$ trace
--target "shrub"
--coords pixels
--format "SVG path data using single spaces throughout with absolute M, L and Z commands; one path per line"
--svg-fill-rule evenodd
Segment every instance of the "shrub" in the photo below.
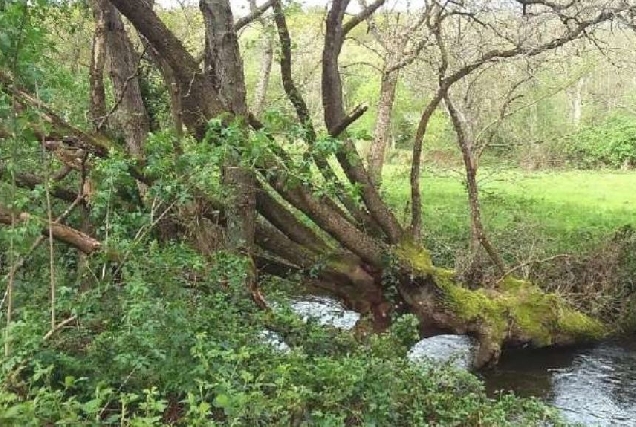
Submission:
M 636 165 L 636 118 L 627 115 L 617 114 L 610 117 L 600 124 L 584 127 L 566 138 L 565 148 L 568 155 L 568 159 L 575 167 L 588 168 L 608 167 L 613 168 L 630 168 Z
M 242 276 L 243 262 L 224 253 L 209 261 L 179 243 L 160 245 L 150 242 L 134 252 L 122 273 L 123 283 L 108 279 L 98 282 L 90 291 L 80 292 L 65 286 L 58 296 L 58 314 L 79 319 L 43 341 L 48 327 L 46 276 L 35 286 L 43 290 L 20 299 L 19 320 L 11 326 L 11 356 L 2 360 L 0 395 L 0 425 L 86 425 L 151 426 L 168 425 L 191 426 L 274 426 L 305 425 L 328 426 L 381 425 L 536 425 L 543 420 L 557 420 L 552 410 L 535 401 L 504 396 L 496 400 L 488 399 L 478 378 L 447 366 L 409 363 L 404 356 L 418 326 L 412 316 L 404 316 L 389 333 L 369 336 L 363 343 L 356 340 L 353 332 L 340 331 L 301 320 L 287 308 L 270 313 L 257 311 L 239 280 L 225 279 Z M 289 353 L 278 352 L 259 337 L 264 326 L 278 331 L 293 348 Z M 270 292 L 270 298 L 278 300 L 277 307 L 285 307 L 276 292 Z

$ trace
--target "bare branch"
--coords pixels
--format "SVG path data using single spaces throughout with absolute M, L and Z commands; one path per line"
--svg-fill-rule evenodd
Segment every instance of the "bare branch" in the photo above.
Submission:
M 337 137 L 343 132 L 353 123 L 357 120 L 363 115 L 365 114 L 368 109 L 368 105 L 358 105 L 344 120 L 331 131 L 330 135 L 333 137 Z
M 237 32 L 244 27 L 248 25 L 261 17 L 269 8 L 275 4 L 279 0 L 268 0 L 267 2 L 253 10 L 250 14 L 238 19 L 234 24 L 234 30 Z
M 70 245 L 86 254 L 91 254 L 98 251 L 102 248 L 102 243 L 82 232 L 70 227 L 54 222 L 47 226 L 44 220 L 34 217 L 28 213 L 24 212 L 15 212 L 1 205 L 0 206 L 0 224 L 11 225 L 12 221 L 12 214 L 14 215 L 18 223 L 23 222 L 35 221 L 42 226 L 42 231 L 43 235 L 48 236 L 49 231 L 49 227 L 52 234 L 55 239 Z
M 505 274 L 506 270 L 505 263 L 487 236 L 481 218 L 481 213 L 477 181 L 476 182 L 477 169 L 477 165 L 474 151 L 473 142 L 469 137 L 466 132 L 464 123 L 448 92 L 446 92 L 444 99 L 457 137 L 457 141 L 461 151 L 466 171 L 468 194 L 469 202 L 471 213 L 471 235 L 484 249 L 501 274 Z M 477 254 L 477 247 L 471 247 L 473 262 Z
M 345 35 L 362 22 L 370 16 L 379 8 L 384 4 L 386 0 L 375 0 L 372 4 L 365 8 L 357 15 L 352 18 L 343 25 L 342 30 Z
M 53 337 L 55 334 L 68 325 L 76 320 L 78 316 L 74 315 L 70 317 L 61 322 L 47 332 L 41 340 L 46 341 Z

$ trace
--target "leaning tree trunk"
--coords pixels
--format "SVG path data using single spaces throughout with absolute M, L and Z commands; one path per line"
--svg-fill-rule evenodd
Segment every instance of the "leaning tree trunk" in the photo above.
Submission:
M 334 250 L 322 243 L 322 236 L 302 223 L 273 198 L 265 197 L 258 200 L 258 208 L 272 225 L 266 225 L 260 220 L 256 222 L 256 241 L 263 251 L 278 255 L 276 259 L 256 257 L 259 267 L 274 274 L 282 274 L 309 269 L 320 261 L 324 268 L 317 271 L 319 277 L 310 279 L 313 285 L 332 292 L 343 299 L 348 306 L 372 315 L 379 331 L 388 325 L 391 312 L 412 312 L 419 318 L 423 335 L 429 335 L 445 331 L 475 335 L 479 340 L 479 350 L 475 356 L 474 365 L 481 366 L 496 361 L 503 347 L 518 345 L 542 346 L 573 343 L 602 337 L 608 330 L 605 326 L 573 309 L 557 295 L 547 294 L 530 283 L 505 277 L 496 289 L 467 290 L 458 280 L 453 271 L 434 267 L 426 250 L 406 242 L 395 245 L 383 245 L 379 243 L 367 253 L 366 259 Z M 70 245 L 87 254 L 99 251 L 103 246 L 99 241 L 70 227 L 53 225 L 53 237 Z M 41 224 L 43 234 L 48 235 L 47 222 L 26 213 L 14 212 L 0 206 L 0 223 L 10 224 L 12 216 L 36 224 Z M 89 146 L 98 147 L 103 140 L 66 126 L 62 128 Z M 8 90 L 20 102 L 40 105 L 37 100 L 17 90 Z M 62 126 L 64 122 L 49 113 L 42 113 L 45 120 Z M 21 185 L 29 186 L 34 184 L 33 179 L 21 180 Z M 56 191 L 55 196 L 65 198 L 68 192 Z M 318 210 L 313 201 L 309 203 L 309 208 Z M 117 260 L 117 254 L 109 253 L 111 259 Z
M 480 277 L 480 268 L 477 263 L 478 261 L 478 250 L 481 245 L 497 268 L 500 274 L 506 275 L 506 268 L 504 262 L 487 236 L 482 221 L 481 209 L 479 197 L 479 192 L 477 180 L 478 160 L 476 156 L 470 127 L 462 113 L 456 108 L 448 92 L 444 98 L 454 128 L 457 136 L 457 141 L 461 152 L 466 174 L 466 181 L 470 211 L 471 227 L 471 246 L 470 263 L 467 270 L 467 277 L 472 278 Z

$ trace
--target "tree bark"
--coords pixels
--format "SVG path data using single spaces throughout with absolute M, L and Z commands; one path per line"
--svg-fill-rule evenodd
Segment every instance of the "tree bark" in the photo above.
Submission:
M 107 0 L 93 0 L 94 15 L 103 17 L 107 55 L 108 68 L 115 95 L 115 118 L 125 137 L 127 149 L 132 156 L 138 159 L 143 159 L 143 147 L 144 141 L 150 129 L 149 120 L 143 101 L 139 84 L 138 73 L 139 58 L 125 30 L 124 23 L 118 10 Z
M 368 156 L 368 167 L 372 182 L 378 188 L 381 184 L 382 174 L 386 153 L 387 145 L 391 135 L 391 119 L 395 98 L 399 75 L 399 69 L 392 72 L 384 72 L 382 76 L 380 91 L 380 97 L 377 109 L 377 115 L 374 133 L 374 140 L 370 148 Z
M 447 89 L 441 87 L 429 103 L 424 110 L 420 119 L 414 140 L 412 164 L 410 174 L 411 202 L 411 220 L 410 229 L 411 239 L 415 242 L 421 241 L 422 225 L 422 202 L 420 185 L 421 173 L 421 160 L 423 148 L 423 139 L 428 127 L 431 118 L 442 100 Z
M 97 128 L 100 122 L 106 118 L 106 103 L 103 76 L 106 55 L 105 34 L 106 23 L 102 8 L 94 6 L 97 0 L 94 0 L 92 9 L 95 23 L 95 29 L 93 35 L 91 55 L 91 62 L 89 71 L 90 97 L 90 116 L 94 128 Z
M 237 126 L 241 135 L 235 147 L 231 147 L 224 162 L 222 180 L 228 191 L 228 196 L 225 202 L 227 219 L 226 232 L 229 247 L 235 254 L 244 256 L 248 262 L 245 281 L 252 294 L 254 301 L 264 309 L 266 305 L 257 287 L 256 267 L 253 263 L 256 215 L 256 179 L 254 173 L 241 157 L 241 151 L 249 144 L 247 127 L 248 113 L 243 65 L 239 50 L 238 37 L 234 27 L 234 21 L 229 0 L 201 0 L 199 6 L 204 18 L 206 37 L 205 73 L 218 94 L 236 118 L 233 126 Z
M 265 105 L 270 79 L 274 55 L 274 27 L 269 19 L 261 17 L 260 22 L 262 29 L 260 44 L 261 52 L 262 50 L 258 82 L 255 89 L 252 112 L 257 117 L 261 117 Z M 258 11 L 257 5 L 255 0 L 249 0 L 251 15 Z

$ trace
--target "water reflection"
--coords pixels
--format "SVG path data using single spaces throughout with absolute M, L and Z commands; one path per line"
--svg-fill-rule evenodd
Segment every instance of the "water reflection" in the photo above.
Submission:
M 565 417 L 570 421 L 592 426 L 636 426 L 636 345 L 632 343 L 620 343 L 614 342 L 599 345 L 593 348 L 562 350 L 550 350 L 509 353 L 494 370 L 482 373 L 488 389 L 491 393 L 497 390 L 512 390 L 518 395 L 539 397 L 553 404 L 562 410 Z

